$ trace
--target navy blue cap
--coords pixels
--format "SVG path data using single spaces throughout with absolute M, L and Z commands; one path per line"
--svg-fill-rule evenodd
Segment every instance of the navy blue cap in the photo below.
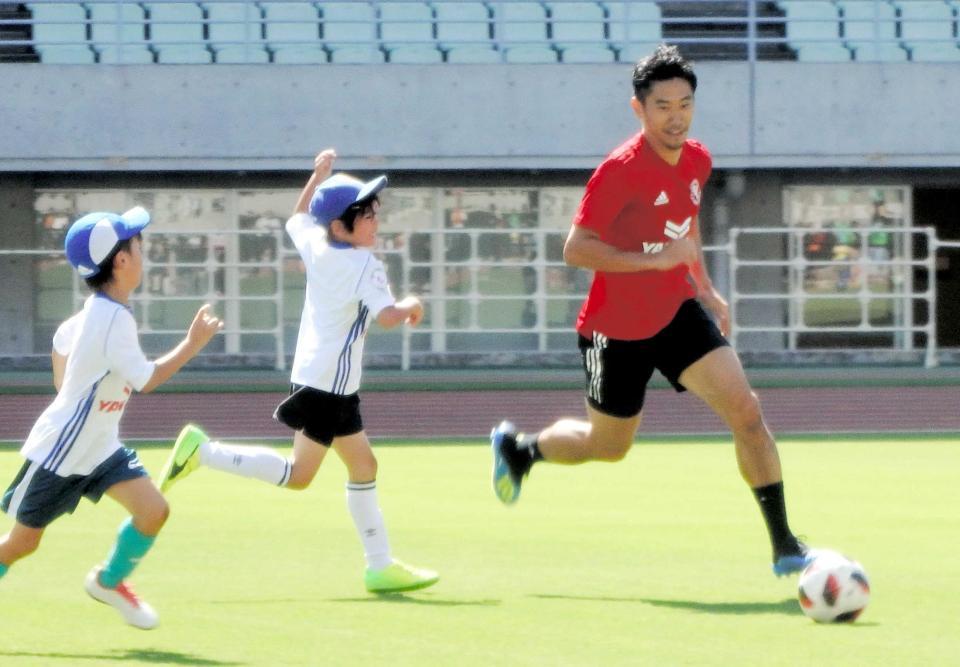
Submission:
M 340 218 L 351 205 L 368 198 L 382 190 L 387 185 L 387 177 L 383 175 L 376 177 L 367 183 L 343 173 L 331 176 L 317 186 L 311 199 L 308 212 L 321 224 L 327 227 L 334 220 Z
M 107 212 L 95 212 L 85 215 L 74 222 L 67 232 L 64 245 L 67 258 L 83 278 L 95 276 L 101 269 L 100 265 L 114 250 L 120 243 L 137 235 L 150 223 L 150 214 L 141 207 L 135 207 L 120 215 Z

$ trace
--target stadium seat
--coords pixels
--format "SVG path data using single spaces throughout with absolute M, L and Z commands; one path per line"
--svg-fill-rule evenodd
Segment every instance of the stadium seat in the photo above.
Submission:
M 363 64 L 384 62 L 384 55 L 377 45 L 376 15 L 373 6 L 367 2 L 325 2 L 321 4 L 322 20 L 322 32 L 324 43 L 330 53 L 330 61 L 336 63 L 356 63 Z
M 214 51 L 216 63 L 265 63 L 269 61 L 269 55 L 263 46 L 262 27 L 260 10 L 252 3 L 247 2 L 238 4 L 208 3 L 203 6 L 207 13 L 208 29 L 208 39 Z
M 831 2 L 794 1 L 777 3 L 786 14 L 786 35 L 789 47 L 796 52 L 798 61 L 815 62 L 826 62 L 849 61 L 852 53 L 841 43 L 838 7 Z
M 431 8 L 424 2 L 389 2 L 380 4 L 380 35 L 382 44 L 391 62 L 412 63 L 434 63 L 442 61 L 442 52 L 437 49 L 433 31 L 433 14 Z
M 320 40 L 320 23 L 317 8 L 310 2 L 272 2 L 263 4 L 265 33 L 268 48 L 273 54 L 273 61 L 279 63 L 327 63 L 327 55 Z
M 99 55 L 98 62 L 116 64 L 138 64 L 155 62 L 153 54 L 147 47 L 146 34 L 146 18 L 142 7 L 135 3 L 90 3 L 89 8 L 91 27 L 91 39 Z
M 849 41 L 860 41 L 876 39 L 883 39 L 888 40 L 896 38 L 896 11 L 893 6 L 884 0 L 876 2 L 872 0 L 838 0 L 837 5 L 841 11 L 842 19 L 842 30 L 843 38 Z
M 553 2 L 547 4 L 549 12 L 553 43 L 560 53 L 561 60 L 565 62 L 612 62 L 615 54 L 606 43 L 605 16 L 604 10 L 596 2 Z
M 633 62 L 651 53 L 662 40 L 661 11 L 657 3 L 648 1 L 638 2 L 603 2 L 607 15 L 607 30 L 610 43 L 617 53 L 620 62 Z
M 33 17 L 33 38 L 35 42 L 35 49 L 43 63 L 56 64 L 86 64 L 93 63 L 95 54 L 88 44 L 86 34 L 86 10 L 78 3 L 32 3 L 28 5 Z
M 212 53 L 207 49 L 203 31 L 204 22 L 202 11 L 196 3 L 147 3 L 145 7 L 149 15 L 149 28 L 150 42 L 154 45 L 159 63 L 193 64 L 211 63 Z
M 485 5 L 480 2 L 438 2 L 433 4 L 436 15 L 437 40 L 441 49 L 446 52 L 447 61 L 458 63 L 485 63 L 498 62 L 501 56 L 494 48 L 491 39 L 490 15 Z
M 890 62 L 907 60 L 907 53 L 899 44 L 896 33 L 896 10 L 889 2 L 869 0 L 840 0 L 836 3 L 841 11 L 843 38 L 847 47 L 853 52 L 855 61 L 885 61 Z
M 786 37 L 793 45 L 811 41 L 836 40 L 840 39 L 839 15 L 837 7 L 832 2 L 824 1 L 793 1 L 791 2 L 778 2 L 780 8 L 784 10 L 786 17 Z
M 889 62 L 895 62 L 906 61 L 908 57 L 907 51 L 903 49 L 898 43 L 854 42 L 847 42 L 854 55 L 854 59 L 858 61 L 872 62 L 876 61 Z
M 806 44 L 790 45 L 795 49 L 797 56 L 797 60 L 803 62 L 843 62 L 851 60 L 852 56 L 852 52 L 845 46 L 841 43 L 829 44 L 808 43 Z
M 499 46 L 505 53 L 505 61 L 513 63 L 545 63 L 558 62 L 558 53 L 550 44 L 547 37 L 547 18 L 545 8 L 538 3 L 528 2 L 493 2 L 494 33 Z
M 954 8 L 944 2 L 923 1 L 905 2 L 897 2 L 900 15 L 900 35 L 911 55 L 911 59 L 917 61 L 960 61 L 960 51 L 954 38 Z

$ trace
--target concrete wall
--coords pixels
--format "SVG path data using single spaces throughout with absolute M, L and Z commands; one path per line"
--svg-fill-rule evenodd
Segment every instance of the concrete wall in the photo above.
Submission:
M 34 316 L 34 279 L 31 259 L 21 256 L 10 256 L 0 253 L 0 283 L 2 290 L 0 301 L 0 354 L 29 354 L 33 352 L 33 329 L 30 325 Z M 0 250 L 29 248 L 33 246 L 35 223 L 32 181 L 29 177 L 4 175 L 0 179 Z
M 592 168 L 601 156 L 638 127 L 629 107 L 631 67 L 619 65 L 160 66 L 74 66 L 0 64 L 3 95 L 0 99 L 0 171 L 300 170 L 320 146 L 337 146 L 343 168 L 421 169 Z M 949 64 L 900 64 L 722 63 L 699 64 L 698 114 L 693 133 L 708 144 L 720 168 L 960 166 L 960 67 Z

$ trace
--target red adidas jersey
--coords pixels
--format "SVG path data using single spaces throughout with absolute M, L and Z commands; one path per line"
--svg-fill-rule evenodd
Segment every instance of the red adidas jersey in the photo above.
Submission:
M 693 140 L 686 140 L 677 165 L 669 165 L 649 146 L 642 131 L 614 150 L 599 166 L 590 179 L 573 223 L 595 231 L 605 243 L 626 251 L 660 252 L 665 244 L 691 234 L 697 221 L 703 188 L 711 172 L 712 160 L 707 148 Z M 689 267 L 682 266 L 666 271 L 610 272 L 596 271 L 589 293 L 578 316 L 576 330 L 588 338 L 595 331 L 613 339 L 632 340 L 651 338 L 672 320 L 682 302 L 695 296 L 695 290 L 688 279 Z

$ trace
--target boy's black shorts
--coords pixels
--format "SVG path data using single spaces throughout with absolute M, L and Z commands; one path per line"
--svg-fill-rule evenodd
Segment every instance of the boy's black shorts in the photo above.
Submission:
M 277 406 L 273 418 L 296 431 L 302 430 L 310 439 L 329 447 L 334 438 L 354 434 L 364 430 L 359 408 L 360 400 L 358 394 L 340 395 L 319 390 L 312 387 L 292 384 L 290 395 Z
M 610 339 L 595 331 L 592 338 L 579 336 L 579 344 L 586 376 L 586 392 L 589 405 L 599 411 L 612 416 L 625 418 L 634 416 L 640 412 L 643 406 L 646 388 L 654 369 L 659 370 L 679 393 L 686 390 L 679 382 L 679 377 L 685 369 L 714 349 L 729 345 L 712 319 L 704 310 L 698 301 L 692 299 L 684 302 L 671 322 L 651 338 L 639 340 L 622 340 Z
M 83 496 L 95 504 L 104 494 L 117 483 L 148 476 L 135 451 L 126 447 L 120 447 L 88 475 L 72 475 L 63 477 L 44 469 L 40 462 L 26 461 L 0 501 L 0 508 L 25 526 L 39 529 L 45 527 L 64 514 L 73 514 Z

